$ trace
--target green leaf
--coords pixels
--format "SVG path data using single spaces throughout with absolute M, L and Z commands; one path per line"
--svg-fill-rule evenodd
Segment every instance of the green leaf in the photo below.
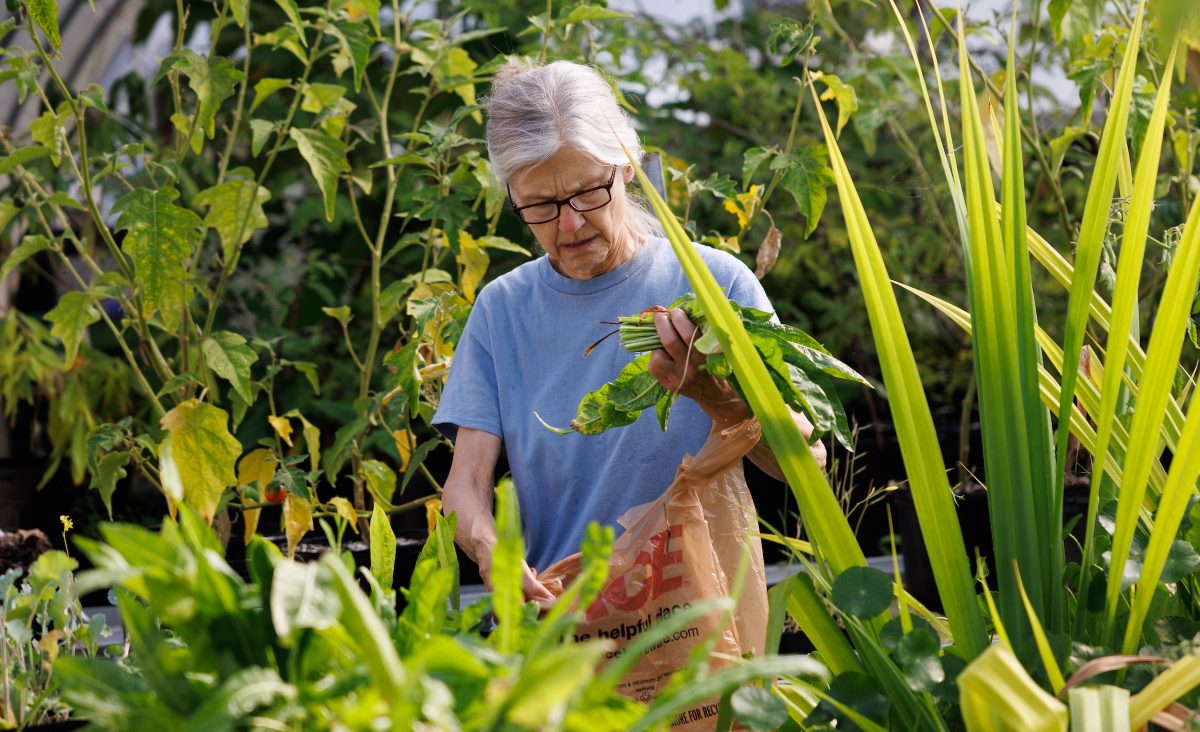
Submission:
M 890 606 L 892 598 L 892 580 L 887 574 L 877 569 L 862 566 L 848 568 L 837 577 L 832 586 L 831 599 L 835 607 L 848 615 L 865 620 L 869 620 L 883 613 Z
M 512 653 L 519 647 L 524 600 L 522 585 L 524 546 L 521 530 L 516 489 L 511 480 L 504 478 L 496 488 L 496 532 L 497 542 L 493 549 L 491 580 L 493 591 L 493 610 L 500 624 L 490 639 L 502 653 Z
M 38 235 L 25 235 L 21 242 L 11 253 L 0 268 L 0 280 L 4 279 L 19 265 L 31 257 L 51 247 L 52 242 L 44 236 Z M 0 227 L 1 233 L 4 227 Z
M 43 32 L 52 46 L 57 52 L 61 47 L 61 41 L 58 22 L 58 5 L 57 0 L 26 0 L 25 5 L 30 18 Z
M 45 315 L 46 319 L 53 323 L 50 334 L 62 340 L 65 348 L 64 364 L 68 368 L 73 365 L 83 336 L 88 326 L 100 320 L 100 313 L 96 308 L 91 294 L 79 291 L 72 291 L 64 294 L 54 308 Z
M 262 205 L 271 198 L 270 192 L 250 179 L 232 179 L 203 191 L 195 197 L 195 204 L 210 208 L 202 223 L 206 226 L 215 229 L 220 236 L 224 258 L 227 263 L 232 259 L 238 247 L 249 241 L 254 231 L 269 225 Z
M 376 502 L 386 506 L 390 505 L 396 488 L 396 474 L 387 464 L 377 460 L 369 459 L 361 461 L 359 474 L 366 482 L 369 491 Z
M 20 212 L 21 208 L 14 203 L 11 198 L 0 199 L 0 236 L 4 233 L 10 223 Z M 0 275 L 1 280 L 4 275 Z
M 388 354 L 384 359 L 384 364 L 396 368 L 396 386 L 402 388 L 409 416 L 415 416 L 419 410 L 421 380 L 417 364 L 419 341 L 413 340 L 406 344 L 397 351 Z
M 301 154 L 308 164 L 313 176 L 324 196 L 326 219 L 332 222 L 339 175 L 350 170 L 346 157 L 347 146 L 341 141 L 319 131 L 292 127 L 289 131 L 290 137 L 296 142 Z
M 210 140 L 215 136 L 215 116 L 222 102 L 233 95 L 237 84 L 244 76 L 231 60 L 222 56 L 205 57 L 189 49 L 185 49 L 171 55 L 163 65 L 179 71 L 187 76 L 189 88 L 198 96 L 198 106 L 196 112 L 198 124 Z
M 173 332 L 178 328 L 185 299 L 184 293 L 187 262 L 201 233 L 201 221 L 194 212 L 173 204 L 179 193 L 173 188 L 166 187 L 153 190 L 139 188 L 124 195 L 114 203 L 113 212 L 119 214 L 115 229 L 128 231 L 121 248 L 131 257 L 142 296 L 142 315 L 147 318 L 158 310 L 165 329 Z
M 160 450 L 160 468 L 164 488 L 173 499 L 182 501 L 196 512 L 206 521 L 211 522 L 222 494 L 226 488 L 236 484 L 235 464 L 242 451 L 241 445 L 227 430 L 228 415 L 224 410 L 196 399 L 190 399 L 176 406 L 160 419 L 160 426 L 169 432 Z
M 385 699 L 403 700 L 409 691 L 406 687 L 406 671 L 383 621 L 339 559 L 331 553 L 327 553 L 321 561 L 329 566 L 342 605 L 341 622 L 348 631 L 347 635 L 358 650 L 357 656 L 366 667 L 373 687 Z M 372 528 L 377 524 L 373 519 Z
M 774 148 L 752 147 L 745 151 L 743 158 L 743 166 L 742 170 L 743 178 L 743 189 L 748 190 L 753 176 L 762 163 L 773 156 L 777 155 L 778 151 Z
M 254 396 L 251 389 L 250 376 L 251 367 L 257 359 L 257 354 L 246 342 L 244 336 L 228 331 L 218 331 L 201 341 L 201 347 L 207 367 L 231 384 L 248 404 L 253 404 Z
M 111 499 L 116 487 L 116 483 L 127 475 L 125 468 L 129 463 L 130 455 L 126 452 L 114 452 L 106 455 L 100 459 L 91 473 L 90 487 L 99 493 L 105 505 L 109 519 L 112 520 L 112 510 Z
M 1020 729 L 1032 732 L 1059 732 L 1067 729 L 1068 709 L 1063 703 L 1036 684 L 1007 645 L 995 644 L 990 646 L 965 669 L 958 677 L 962 713 L 967 729 L 1000 730 Z
M 298 8 L 295 0 L 275 0 L 276 4 L 282 9 L 287 16 L 301 44 L 307 48 L 307 43 L 304 31 L 303 23 L 300 17 Z
M 337 594 L 332 588 L 328 570 L 320 563 L 301 563 L 290 561 L 279 562 L 275 569 L 270 590 L 270 614 L 272 623 L 277 634 L 289 646 L 294 642 L 297 631 L 301 629 L 322 630 L 333 626 L 341 609 Z
M 301 109 L 312 114 L 318 114 L 338 103 L 346 94 L 346 88 L 338 84 L 318 83 L 310 83 L 303 86 Z
M 1073 0 L 1050 0 L 1049 5 L 1049 14 L 1053 33 L 1056 43 L 1062 41 L 1062 33 L 1063 21 L 1071 5 Z
M 248 15 L 247 15 L 250 0 L 230 0 L 229 7 L 233 14 L 235 21 L 239 27 L 245 27 Z
M 910 688 L 919 692 L 929 692 L 945 679 L 945 673 L 939 657 L 940 647 L 938 636 L 930 629 L 923 627 L 918 627 L 901 638 L 894 652 L 894 657 Z
M 63 129 L 59 115 L 52 111 L 47 111 L 29 124 L 30 137 L 48 150 L 51 161 L 54 166 L 59 166 L 63 149 Z
M 17 167 L 50 154 L 50 150 L 41 145 L 33 145 L 18 149 L 6 156 L 0 156 L 0 175 L 5 175 L 10 173 Z
M 563 24 L 574 24 L 589 21 L 599 21 L 634 17 L 627 13 L 613 10 L 603 7 L 584 4 L 574 8 L 563 18 L 558 18 L 557 22 Z
M 794 154 L 776 156 L 771 163 L 771 169 L 786 169 L 779 184 L 793 196 L 801 213 L 806 218 L 805 237 L 809 236 L 816 228 L 827 200 L 826 187 L 834 181 L 833 171 L 827 165 L 828 155 L 824 148 L 817 146 L 799 148 Z
M 284 681 L 276 670 L 258 666 L 238 670 L 226 677 L 219 687 L 206 691 L 203 704 L 191 714 L 186 729 L 195 731 L 204 730 L 234 729 L 245 726 L 253 726 L 258 717 L 255 713 L 262 709 L 273 711 L 280 702 L 289 702 L 297 697 L 298 691 L 295 686 Z
M 251 151 L 253 156 L 258 156 L 264 146 L 272 133 L 279 127 L 281 123 L 277 121 L 258 119 L 251 119 L 249 124 L 251 129 Z
M 280 90 L 291 87 L 292 83 L 290 79 L 268 77 L 264 77 L 254 84 L 255 97 L 248 111 L 252 113 L 270 96 Z
M 334 442 L 326 453 L 325 468 L 326 477 L 331 483 L 335 482 L 342 468 L 349 456 L 349 452 L 353 442 L 366 428 L 368 423 L 365 419 L 358 419 L 339 428 L 335 434 Z
M 373 508 L 370 523 L 370 570 L 372 575 L 382 587 L 390 588 L 393 582 L 396 558 L 396 538 L 390 522 L 390 518 L 380 503 L 376 503 Z
M 668 392 L 648 371 L 648 365 L 651 354 L 646 352 L 626 365 L 613 381 L 584 396 L 577 409 L 577 414 L 570 424 L 571 428 L 582 434 L 589 435 L 600 434 L 610 428 L 631 424 L 638 419 L 643 411 L 659 402 Z
M 364 73 L 368 64 L 371 47 L 374 39 L 369 29 L 360 22 L 352 22 L 338 21 L 327 31 L 339 39 L 343 50 L 349 58 L 354 69 L 355 92 L 360 90 Z
M 322 307 L 322 312 L 328 316 L 335 319 L 344 327 L 348 324 L 352 317 L 351 308 L 346 305 L 335 307 Z
M 789 720 L 788 708 L 780 698 L 765 688 L 754 686 L 740 688 L 731 695 L 730 702 L 735 719 L 750 729 L 763 729 L 772 730 L 777 729 Z

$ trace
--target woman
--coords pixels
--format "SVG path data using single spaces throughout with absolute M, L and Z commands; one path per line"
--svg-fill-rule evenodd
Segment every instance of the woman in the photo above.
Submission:
M 554 598 L 537 579 L 536 570 L 578 551 L 589 521 L 612 525 L 629 507 L 655 500 L 671 482 L 683 455 L 697 453 L 714 424 L 722 428 L 746 419 L 749 411 L 728 383 L 698 371 L 704 355 L 688 351 L 695 328 L 681 309 L 654 316 L 663 347 L 651 355 L 649 371 L 660 383 L 684 396 L 673 409 L 669 432 L 663 433 L 651 417 L 597 436 L 553 434 L 534 417 L 535 410 L 550 423 L 569 423 L 582 396 L 613 378 L 633 357 L 611 340 L 585 358 L 582 351 L 604 332 L 599 322 L 672 301 L 691 288 L 654 218 L 625 192 L 634 174 L 624 150 L 639 159 L 642 151 L 636 134 L 605 80 L 591 67 L 561 61 L 538 67 L 511 60 L 497 72 L 488 104 L 487 144 L 493 168 L 508 187 L 512 208 L 531 231 L 546 255 L 500 277 L 480 291 L 456 352 L 433 425 L 456 442 L 452 466 L 444 488 L 443 509 L 458 512 L 457 541 L 479 566 L 483 581 L 490 587 L 491 552 L 496 542 L 492 505 L 495 466 L 503 448 L 516 485 L 527 552 L 523 586 L 527 598 L 548 605 Z M 708 247 L 696 247 L 732 300 L 762 310 L 773 310 L 756 277 L 734 256 Z M 764 442 L 749 454 L 753 461 L 778 478 L 780 471 Z M 823 465 L 825 449 L 817 442 L 812 452 Z M 806 436 L 813 427 L 800 415 L 795 415 Z

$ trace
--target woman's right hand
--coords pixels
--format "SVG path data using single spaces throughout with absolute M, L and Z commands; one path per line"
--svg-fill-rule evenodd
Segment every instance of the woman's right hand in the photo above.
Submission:
M 544 609 L 548 609 L 557 600 L 556 596 L 537 579 L 536 571 L 522 559 L 522 590 L 526 600 L 537 602 Z M 491 592 L 493 588 L 491 582 L 492 554 L 490 550 L 480 552 L 477 562 L 482 580 L 486 589 Z

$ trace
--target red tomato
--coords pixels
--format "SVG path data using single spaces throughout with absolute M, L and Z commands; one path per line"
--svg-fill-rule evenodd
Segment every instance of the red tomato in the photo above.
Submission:
M 265 492 L 265 500 L 270 503 L 275 504 L 279 504 L 284 501 L 288 493 L 286 489 L 277 485 L 272 485 L 267 488 Z

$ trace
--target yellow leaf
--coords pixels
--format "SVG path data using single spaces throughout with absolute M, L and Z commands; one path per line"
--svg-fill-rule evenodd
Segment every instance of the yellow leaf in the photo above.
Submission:
M 746 192 L 738 195 L 734 198 L 726 198 L 723 205 L 726 211 L 736 216 L 740 228 L 744 228 L 755 210 L 760 200 L 761 185 L 755 184 Z
M 246 454 L 238 463 L 237 470 L 238 493 L 242 502 L 246 503 L 245 495 L 240 486 L 249 484 L 257 481 L 261 492 L 269 484 L 274 475 L 277 463 L 273 453 L 265 448 L 258 448 Z M 244 544 L 249 545 L 251 538 L 255 535 L 261 512 L 259 508 L 243 510 L 244 528 Z
M 278 435 L 289 447 L 293 446 L 291 438 L 292 428 L 290 420 L 285 417 L 281 417 L 270 415 L 267 419 Z
M 190 399 L 176 406 L 160 419 L 160 426 L 169 432 L 160 450 L 160 468 L 164 489 L 170 499 L 183 501 L 210 523 L 225 487 L 236 485 L 235 464 L 242 451 L 241 444 L 227 431 L 228 415 L 224 410 L 195 399 Z
M 452 77 L 470 77 L 478 66 L 465 49 L 456 46 L 439 59 L 433 70 L 434 77 L 440 84 L 447 82 Z M 448 90 L 458 94 L 465 105 L 474 105 L 476 100 L 475 86 L 473 82 L 468 82 L 449 87 Z M 473 111 L 470 116 L 478 123 L 482 123 L 482 117 L 478 111 Z
M 442 380 L 448 375 L 449 369 L 449 364 L 443 360 L 426 366 L 418 370 L 422 383 L 427 383 Z M 448 343 L 444 348 L 449 348 Z M 452 353 L 447 355 L 453 355 Z
M 63 635 L 63 631 L 57 629 L 44 633 L 38 643 L 39 649 L 47 656 L 42 661 L 43 667 L 49 671 L 60 653 L 59 641 Z
M 457 257 L 458 264 L 464 268 L 460 280 L 460 285 L 465 298 L 470 302 L 474 302 L 477 289 L 485 274 L 490 260 L 485 250 L 466 231 L 460 231 L 459 238 L 460 251 Z
M 400 459 L 399 472 L 404 473 L 407 469 L 408 464 L 413 450 L 412 437 L 411 433 L 406 430 L 395 430 L 392 434 Z
M 283 521 L 284 529 L 287 540 L 287 558 L 294 559 L 295 547 L 305 534 L 313 528 L 312 508 L 309 502 L 289 492 L 285 499 L 283 510 Z
M 357 521 L 358 517 L 357 513 L 349 500 L 343 497 L 335 497 L 329 500 L 329 504 L 335 507 L 337 514 L 345 520 L 350 528 L 356 533 L 358 533 Z
M 297 418 L 301 421 L 305 443 L 310 459 L 312 471 L 319 470 L 321 452 L 320 429 L 311 423 L 296 409 L 292 409 L 285 413 L 284 417 L 293 418 Z
M 441 514 L 442 500 L 435 498 L 425 502 L 427 525 L 429 534 L 432 535 L 436 528 L 437 522 Z

